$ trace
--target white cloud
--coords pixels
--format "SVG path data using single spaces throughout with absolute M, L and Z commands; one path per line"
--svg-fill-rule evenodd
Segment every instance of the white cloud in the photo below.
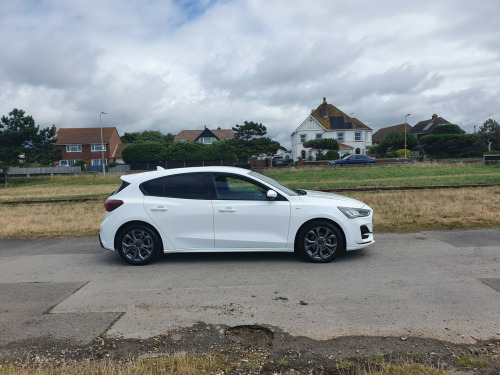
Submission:
M 487 0 L 472 3 L 465 0 L 424 1 L 416 2 L 355 0 L 350 2 L 318 0 L 308 2 L 275 0 L 133 1 L 4 0 L 0 4 L 0 114 L 7 114 L 14 107 L 23 109 L 43 126 L 76 127 L 97 126 L 100 111 L 105 111 L 104 124 L 117 126 L 121 133 L 153 129 L 175 133 L 183 129 L 220 126 L 229 128 L 244 121 L 259 121 L 268 127 L 268 135 L 287 145 L 290 134 L 324 97 L 345 112 L 351 113 L 374 129 L 403 122 L 405 113 L 411 113 L 410 124 L 429 118 L 434 112 L 469 131 L 490 117 L 500 119 L 500 28 L 500 2 Z

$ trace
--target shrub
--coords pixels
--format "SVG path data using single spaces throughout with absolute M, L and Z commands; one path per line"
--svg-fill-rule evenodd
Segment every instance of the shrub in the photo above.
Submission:
M 330 150 L 323 156 L 316 159 L 319 160 L 336 160 L 340 159 L 340 156 L 338 152 L 334 150 Z
M 79 160 L 72 165 L 74 167 L 80 167 L 82 172 L 86 171 L 86 164 L 85 160 Z

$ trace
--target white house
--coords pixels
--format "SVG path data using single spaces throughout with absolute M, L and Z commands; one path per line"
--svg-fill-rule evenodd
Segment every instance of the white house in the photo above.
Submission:
M 310 157 L 314 159 L 318 156 L 316 151 L 308 149 L 303 147 L 303 143 L 309 140 L 320 138 L 332 138 L 337 140 L 340 145 L 339 153 L 341 157 L 346 154 L 366 154 L 367 150 L 372 146 L 372 129 L 367 126 L 356 118 L 351 118 L 334 106 L 326 103 L 326 98 L 323 98 L 323 103 L 316 108 L 291 135 L 292 143 L 292 156 L 294 161 L 300 157 L 306 159 Z

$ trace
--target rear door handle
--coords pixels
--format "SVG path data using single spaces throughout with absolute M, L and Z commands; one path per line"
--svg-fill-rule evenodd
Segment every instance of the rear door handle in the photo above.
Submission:
M 230 207 L 225 207 L 227 208 L 219 209 L 219 212 L 235 212 L 236 210 Z
M 152 206 L 151 211 L 167 211 L 168 209 L 167 207 L 163 206 L 155 206 L 157 207 L 153 207 Z

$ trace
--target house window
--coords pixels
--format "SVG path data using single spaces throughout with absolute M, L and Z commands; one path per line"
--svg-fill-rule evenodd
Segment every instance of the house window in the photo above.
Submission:
M 60 160 L 59 163 L 60 166 L 70 167 L 71 166 L 77 162 L 77 160 Z
M 92 166 L 99 166 L 103 165 L 103 162 L 106 166 L 107 164 L 107 160 L 105 159 L 92 159 L 91 162 Z
M 360 132 L 355 132 L 355 141 L 361 141 L 361 139 L 362 133 Z
M 302 150 L 301 153 L 302 158 L 305 159 L 306 157 L 306 151 L 304 150 Z
M 339 132 L 337 135 L 337 140 L 340 141 L 344 141 L 344 132 Z
M 321 139 L 322 137 L 322 133 L 316 133 L 316 139 Z
M 66 147 L 66 151 L 69 152 L 82 152 L 82 148 L 80 144 L 76 145 L 67 145 Z
M 303 143 L 307 141 L 307 135 L 305 134 L 301 134 L 300 137 L 300 142 Z
M 180 139 L 179 142 L 182 143 L 187 143 L 187 139 Z
M 216 141 L 217 141 L 217 138 L 213 137 L 202 137 L 197 140 L 197 142 L 204 144 L 211 144 Z
M 101 152 L 102 151 L 106 151 L 106 145 L 104 144 L 100 144 L 100 143 L 98 144 L 92 144 L 91 147 L 91 151 L 93 152 L 97 152 L 97 151 Z

